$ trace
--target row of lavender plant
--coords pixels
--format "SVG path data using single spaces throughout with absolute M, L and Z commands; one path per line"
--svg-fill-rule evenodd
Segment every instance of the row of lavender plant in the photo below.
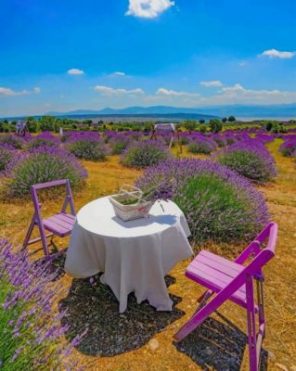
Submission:
M 284 136 L 284 140 L 279 149 L 282 154 L 287 157 L 292 157 L 296 158 L 296 134 L 292 134 Z
M 144 190 L 156 189 L 155 198 L 173 199 L 186 215 L 193 239 L 197 244 L 209 240 L 228 242 L 251 239 L 268 220 L 268 213 L 264 198 L 251 184 L 248 180 L 240 176 L 226 167 L 208 160 L 201 160 L 193 159 L 170 159 L 147 169 L 137 182 L 137 186 Z
M 0 368 L 6 371 L 21 370 L 43 370 L 78 369 L 78 365 L 71 361 L 69 357 L 74 347 L 78 345 L 85 334 L 76 335 L 70 343 L 65 343 L 64 336 L 69 329 L 68 325 L 63 326 L 61 322 L 67 323 L 67 313 L 62 311 L 55 312 L 53 308 L 58 295 L 63 295 L 58 284 L 53 282 L 57 274 L 52 270 L 52 258 L 31 264 L 25 252 L 14 254 L 11 244 L 1 238 L 0 243 L 0 360 Z
M 121 161 L 123 165 L 139 168 L 144 168 L 158 163 L 169 157 L 168 144 L 171 138 L 171 133 L 158 132 L 156 138 L 151 140 L 151 133 L 135 132 L 131 131 L 117 132 L 107 130 L 103 133 L 94 132 L 68 131 L 62 138 L 49 132 L 44 132 L 36 136 L 27 135 L 24 139 L 13 135 L 0 136 L 0 176 L 12 176 L 15 180 L 11 183 L 12 195 L 27 193 L 32 182 L 48 181 L 61 177 L 69 177 L 73 186 L 81 184 L 86 174 L 81 165 L 74 158 L 96 161 L 104 161 L 107 155 L 112 154 L 121 155 Z M 215 134 L 211 133 L 203 134 L 196 132 L 179 132 L 179 141 L 188 147 L 188 152 L 210 154 L 217 151 L 217 149 L 228 147 L 238 142 L 243 143 L 257 142 L 261 149 L 264 144 L 272 140 L 274 136 L 269 134 L 262 130 L 230 130 Z M 229 166 L 241 174 L 254 180 L 263 181 L 271 179 L 276 174 L 270 160 L 263 150 L 254 152 L 258 158 L 258 167 L 263 166 L 266 174 L 269 170 L 270 177 L 266 175 L 255 177 L 247 171 L 241 171 L 233 158 L 226 163 L 235 162 Z M 47 158 L 50 158 L 51 167 L 46 166 Z M 14 168 L 18 169 L 19 176 L 15 176 Z M 241 146 L 231 147 L 231 152 Z M 249 155 L 249 162 L 251 162 L 253 155 Z M 242 146 L 250 149 L 250 144 Z M 225 157 L 230 150 L 224 153 Z M 26 165 L 20 166 L 24 161 Z M 252 151 L 244 151 L 245 154 Z

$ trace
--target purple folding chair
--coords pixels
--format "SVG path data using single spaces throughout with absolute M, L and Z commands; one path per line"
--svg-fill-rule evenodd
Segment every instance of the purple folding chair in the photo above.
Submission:
M 24 250 L 29 245 L 37 242 L 41 240 L 42 241 L 42 245 L 45 255 L 49 255 L 47 237 L 51 237 L 55 235 L 62 237 L 69 235 L 72 231 L 75 220 L 75 211 L 72 193 L 69 180 L 65 179 L 63 180 L 59 180 L 33 185 L 31 188 L 31 192 L 34 209 L 34 213 L 22 247 Z M 41 213 L 41 204 L 38 199 L 38 190 L 48 189 L 57 186 L 65 186 L 66 190 L 66 196 L 60 213 L 56 214 L 45 219 L 42 218 Z M 30 240 L 31 235 L 35 226 L 39 227 L 40 237 Z M 68 204 L 70 207 L 70 213 L 67 213 L 66 211 Z M 46 235 L 46 231 L 51 232 Z
M 264 279 L 262 271 L 263 266 L 275 255 L 275 248 L 276 244 L 278 227 L 276 223 L 270 223 L 263 230 L 234 261 L 230 261 L 207 251 L 203 250 L 199 253 L 186 269 L 186 276 L 196 282 L 204 286 L 208 289 L 198 300 L 200 304 L 197 310 L 188 322 L 184 324 L 174 337 L 179 342 L 204 322 L 206 318 L 221 306 L 228 299 L 239 305 L 247 310 L 247 317 L 248 339 L 250 370 L 254 371 L 259 369 L 261 348 L 262 342 L 265 335 L 265 323 L 263 293 L 263 285 Z M 254 280 L 256 281 L 257 291 L 257 303 L 255 303 L 254 292 Z M 257 334 L 256 331 L 256 313 L 258 316 L 259 324 Z M 212 301 L 207 301 L 213 296 Z

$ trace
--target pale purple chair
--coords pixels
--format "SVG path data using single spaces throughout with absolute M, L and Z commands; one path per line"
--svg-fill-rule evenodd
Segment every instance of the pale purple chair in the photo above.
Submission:
M 47 238 L 56 235 L 60 237 L 65 237 L 71 233 L 75 222 L 75 211 L 72 193 L 69 180 L 65 179 L 63 180 L 59 180 L 33 185 L 31 188 L 31 194 L 34 207 L 34 213 L 22 247 L 24 250 L 29 245 L 37 242 L 41 240 L 43 249 L 45 255 L 49 255 Z M 60 212 L 47 218 L 43 219 L 41 215 L 41 204 L 38 198 L 38 191 L 58 186 L 65 186 L 66 191 L 66 195 Z M 39 227 L 40 237 L 30 240 L 35 225 Z M 66 212 L 68 205 L 70 206 L 70 213 Z M 46 231 L 51 232 L 46 235 Z
M 186 269 L 186 276 L 196 282 L 209 289 L 197 300 L 201 303 L 197 310 L 188 322 L 184 324 L 174 337 L 179 342 L 204 322 L 206 318 L 210 315 L 229 299 L 247 310 L 247 323 L 250 371 L 258 370 L 260 366 L 260 357 L 262 342 L 265 335 L 265 323 L 263 293 L 263 285 L 264 279 L 262 271 L 263 266 L 275 255 L 278 227 L 276 223 L 270 223 L 263 230 L 234 261 L 230 261 L 224 258 L 204 250 L 199 253 Z M 257 304 L 254 295 L 254 282 L 256 282 L 257 290 Z M 256 314 L 258 317 L 258 331 L 256 334 Z M 209 302 L 207 301 L 214 295 L 215 295 Z

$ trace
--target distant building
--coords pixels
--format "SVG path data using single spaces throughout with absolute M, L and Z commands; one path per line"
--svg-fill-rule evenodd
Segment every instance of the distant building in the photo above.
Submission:
M 20 136 L 25 136 L 28 129 L 27 128 L 26 122 L 24 121 L 17 121 L 16 126 L 16 134 Z
M 154 130 L 168 131 L 172 131 L 175 132 L 176 130 L 176 124 L 174 123 L 158 123 L 154 125 Z

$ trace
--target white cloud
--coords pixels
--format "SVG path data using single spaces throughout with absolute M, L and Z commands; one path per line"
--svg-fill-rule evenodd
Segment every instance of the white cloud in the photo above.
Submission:
M 271 90 L 265 89 L 249 89 L 237 83 L 231 86 L 221 86 L 217 92 L 211 95 L 203 96 L 197 92 L 181 91 L 174 90 L 163 87 L 158 88 L 154 94 L 146 94 L 143 89 L 139 88 L 135 89 L 129 89 L 115 88 L 99 85 L 95 86 L 94 90 L 106 98 L 106 104 L 119 103 L 123 106 L 129 104 L 131 98 L 134 104 L 138 104 L 149 105 L 153 104 L 192 107 L 218 105 L 245 104 L 271 104 L 296 103 L 296 91 L 283 91 L 275 89 Z
M 197 93 L 193 93 L 181 91 L 177 91 L 164 88 L 160 88 L 156 91 L 156 95 L 160 96 L 173 97 L 197 97 L 200 95 Z
M 276 49 L 269 49 L 271 50 L 266 50 L 259 56 L 265 56 L 271 58 L 289 59 L 294 58 L 292 57 L 296 56 L 296 52 L 294 51 L 280 51 Z
M 98 85 L 94 87 L 94 89 L 95 91 L 103 95 L 110 96 L 114 96 L 133 95 L 143 95 L 145 94 L 143 90 L 139 88 L 133 89 L 128 90 L 128 89 L 119 88 L 115 88 L 99 85 Z
M 282 91 L 275 89 L 271 90 L 263 89 L 255 90 L 257 89 L 248 89 L 239 84 L 235 84 L 235 85 L 227 87 L 223 87 L 218 94 L 209 98 L 215 104 L 267 104 L 273 104 L 292 103 L 296 102 L 296 92 L 292 91 Z
M 158 16 L 171 7 L 175 5 L 175 2 L 170 0 L 129 0 L 129 7 L 127 13 L 126 11 L 126 15 L 138 17 L 146 18 L 150 19 L 158 17 Z
M 14 90 L 10 88 L 0 87 L 0 96 L 18 96 L 31 94 L 31 92 L 27 90 L 17 91 Z
M 74 68 L 72 68 L 68 70 L 67 73 L 67 74 L 72 75 L 83 75 L 84 73 L 84 71 L 80 69 Z
M 146 98 L 146 99 L 155 103 L 162 104 L 169 103 L 180 106 L 181 105 L 194 107 L 195 106 L 203 106 L 233 104 L 271 104 L 296 103 L 296 91 L 283 91 L 275 89 L 271 90 L 263 89 L 248 89 L 237 83 L 232 86 L 224 86 L 215 94 L 208 96 L 203 96 L 197 93 L 170 90 L 163 88 L 158 89 L 154 95 Z
M 113 73 L 109 76 L 114 76 L 117 77 L 115 76 L 121 77 L 126 76 L 126 73 L 119 71 L 117 71 Z
M 200 84 L 201 85 L 205 87 L 222 87 L 223 85 L 221 81 L 219 80 L 212 80 L 210 81 L 201 81 Z
M 41 92 L 41 88 L 39 87 L 35 87 L 34 86 L 33 91 L 35 94 L 39 94 Z
M 221 92 L 228 93 L 233 93 L 242 92 L 246 90 L 238 83 L 232 86 L 227 87 L 223 87 L 221 90 Z

